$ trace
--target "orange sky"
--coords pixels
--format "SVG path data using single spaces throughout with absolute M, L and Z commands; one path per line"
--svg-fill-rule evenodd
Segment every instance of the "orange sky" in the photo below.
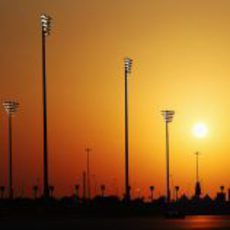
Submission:
M 74 184 L 78 183 L 85 166 L 86 155 L 84 149 L 89 145 L 93 150 L 91 156 L 93 180 L 92 185 L 94 193 L 95 184 L 107 183 L 109 192 L 114 193 L 116 182 L 119 189 L 119 195 L 123 193 L 124 151 L 123 57 L 128 56 L 134 59 L 132 74 L 129 79 L 130 131 L 130 173 L 134 197 L 138 188 L 146 195 L 149 185 L 155 185 L 157 195 L 165 193 L 165 181 L 164 123 L 159 111 L 163 109 L 174 109 L 176 113 L 174 121 L 170 124 L 171 144 L 171 170 L 173 185 L 181 185 L 181 192 L 193 193 L 195 174 L 195 151 L 201 151 L 201 180 L 204 191 L 212 195 L 222 184 L 229 188 L 230 136 L 230 66 L 230 1 L 226 0 L 48 0 L 0 0 L 0 25 L 1 29 L 0 44 L 1 49 L 0 64 L 1 79 L 0 90 L 0 101 L 15 99 L 20 102 L 20 109 L 14 119 L 14 179 L 16 193 L 21 193 L 24 186 L 26 194 L 30 194 L 32 185 L 36 182 L 36 177 L 42 179 L 42 141 L 41 40 L 39 16 L 44 11 L 54 18 L 51 36 L 48 39 L 47 59 L 48 109 L 48 133 L 50 173 L 50 182 L 55 185 L 57 195 L 70 194 Z M 3 108 L 0 112 L 0 184 L 7 184 L 7 118 Z M 191 132 L 193 124 L 200 121 L 206 123 L 210 131 L 205 139 L 196 139 Z

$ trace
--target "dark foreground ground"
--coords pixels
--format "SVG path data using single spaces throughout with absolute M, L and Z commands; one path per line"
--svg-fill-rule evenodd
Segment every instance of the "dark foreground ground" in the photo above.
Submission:
M 65 230 L 69 229 L 84 230 L 92 229 L 99 230 L 163 230 L 167 229 L 172 230 L 180 229 L 185 230 L 197 229 L 216 230 L 230 230 L 230 201 L 225 201 L 225 199 L 215 200 L 207 199 L 182 199 L 178 201 L 167 204 L 163 198 L 154 201 L 150 203 L 146 203 L 141 200 L 133 200 L 128 203 L 113 197 L 102 197 L 92 200 L 80 200 L 75 197 L 70 197 L 59 200 L 53 199 L 37 199 L 33 200 L 27 199 L 18 199 L 10 200 L 4 199 L 0 200 L 0 230 L 11 229 L 28 229 L 32 230 L 55 229 L 61 229 Z M 166 216 L 175 217 L 175 213 L 177 217 L 186 217 L 183 219 L 170 219 L 164 217 Z
M 29 229 L 33 230 L 52 229 L 79 229 L 86 230 L 90 229 L 109 230 L 139 230 L 141 229 L 146 230 L 150 230 L 154 229 L 159 230 L 170 229 L 168 230 L 181 229 L 187 230 L 194 229 L 210 229 L 221 230 L 230 229 L 230 216 L 188 216 L 184 219 L 166 219 L 162 217 L 141 217 L 111 218 L 107 218 L 99 217 L 95 218 L 91 217 L 71 218 L 66 217 L 64 218 L 51 218 L 45 219 L 31 218 L 29 219 L 25 217 L 20 219 L 16 217 L 8 219 L 7 217 L 1 218 L 0 223 L 0 229 Z

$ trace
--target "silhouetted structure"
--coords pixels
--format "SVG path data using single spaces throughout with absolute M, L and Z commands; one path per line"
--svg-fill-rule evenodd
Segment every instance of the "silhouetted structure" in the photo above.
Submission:
M 178 201 L 178 195 L 180 187 L 179 186 L 175 186 L 175 191 L 176 197 L 176 201 Z
M 85 199 L 86 199 L 86 173 L 87 172 L 83 171 L 82 178 L 83 183 L 81 184 L 83 184 L 83 188 L 82 193 L 83 191 L 82 198 Z
M 125 197 L 124 197 L 126 202 L 129 202 L 131 197 L 130 198 L 130 193 L 129 174 L 129 139 L 128 120 L 128 74 L 130 74 L 133 60 L 127 57 L 127 58 L 124 59 L 124 67 L 125 87 Z
M 97 196 L 97 185 L 98 187 L 97 182 L 97 178 L 95 174 L 93 174 L 91 178 L 92 178 L 93 184 L 94 195 Z M 91 185 L 91 187 L 92 187 L 92 186 Z M 92 190 L 91 189 L 91 191 L 92 191 Z
M 39 190 L 38 185 L 34 185 L 33 188 L 33 193 L 34 199 L 37 199 L 38 195 L 38 188 Z
M 199 179 L 199 157 L 200 153 L 198 152 L 195 153 L 196 157 L 196 175 L 195 190 L 195 196 L 196 198 L 200 198 L 201 194 L 201 185 Z
M 224 186 L 222 185 L 221 184 L 220 189 L 221 193 L 224 193 Z
M 90 148 L 86 148 L 85 150 L 87 154 L 87 160 L 86 164 L 87 174 L 87 197 L 90 201 L 91 197 L 91 191 L 90 176 L 90 152 L 93 150 Z
M 173 110 L 165 110 L 161 111 L 163 117 L 165 121 L 165 126 L 166 144 L 166 191 L 167 197 L 166 195 L 167 203 L 170 203 L 171 198 L 170 189 L 170 168 L 169 161 L 170 163 L 169 152 L 169 134 L 168 123 L 172 122 L 173 118 L 173 117 L 175 113 Z
M 198 180 L 195 184 L 195 197 L 200 198 L 201 192 L 201 185 L 199 181 Z
M 54 190 L 56 188 L 52 185 L 50 185 L 49 188 L 49 193 L 52 198 L 54 194 Z
M 75 190 L 75 195 L 78 199 L 79 197 L 79 193 L 80 185 L 78 184 L 76 184 L 74 188 Z
M 153 185 L 149 187 L 150 193 L 150 199 L 152 203 L 153 201 L 154 196 L 153 195 L 155 188 Z
M 104 197 L 105 195 L 105 191 L 106 187 L 103 183 L 100 187 L 101 189 L 101 196 Z
M 2 200 L 4 197 L 5 190 L 5 186 L 0 186 L 0 196 Z
M 216 200 L 217 202 L 222 203 L 226 201 L 226 195 L 224 191 L 224 187 L 222 184 L 220 187 L 220 192 L 217 193 Z
M 19 103 L 15 101 L 5 101 L 3 104 L 4 107 L 8 115 L 8 147 L 9 161 L 9 165 L 8 186 L 9 199 L 13 199 L 13 168 L 12 151 L 13 153 L 12 144 L 12 117 L 18 109 Z
M 177 193 L 176 197 L 176 201 L 172 199 L 169 205 L 164 196 L 155 198 L 153 202 L 149 203 L 144 201 L 144 197 L 140 193 L 140 189 L 134 191 L 138 191 L 138 196 L 130 201 L 128 207 L 119 197 L 106 195 L 105 194 L 106 185 L 102 183 L 100 187 L 101 191 L 101 195 L 95 197 L 90 200 L 81 199 L 81 198 L 74 195 L 68 197 L 56 198 L 53 197 L 45 202 L 43 199 L 33 199 L 17 197 L 13 200 L 6 200 L 0 199 L 1 218 L 10 217 L 15 215 L 20 218 L 23 214 L 28 221 L 32 217 L 45 217 L 64 218 L 68 217 L 72 218 L 91 217 L 138 217 L 166 215 L 168 217 L 179 218 L 185 215 L 230 215 L 230 202 L 226 202 L 224 190 L 224 186 L 220 186 L 220 190 L 214 200 L 207 194 L 203 197 L 197 199 L 194 196 L 190 198 L 183 194 L 179 197 Z M 50 195 L 53 195 L 54 190 L 54 186 L 50 186 Z M 178 192 L 180 189 L 178 185 L 173 188 Z M 75 188 L 78 192 L 79 185 L 76 185 Z M 152 185 L 148 188 L 153 191 Z
M 42 40 L 42 78 L 43 101 L 43 168 L 43 194 L 44 198 L 49 198 L 49 189 L 48 170 L 48 152 L 47 133 L 47 102 L 46 83 L 46 38 L 50 33 L 51 21 L 51 17 L 47 15 L 43 14 L 40 17 L 41 22 Z

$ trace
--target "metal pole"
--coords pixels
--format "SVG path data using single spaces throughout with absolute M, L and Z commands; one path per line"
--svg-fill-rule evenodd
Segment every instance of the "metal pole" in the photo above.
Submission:
M 129 177 L 129 145 L 128 140 L 129 142 L 128 124 L 128 73 L 126 69 L 125 70 L 125 200 L 128 202 L 130 199 L 130 194 Z
M 9 144 L 8 142 L 9 146 L 9 199 L 13 199 L 13 170 L 12 153 L 12 115 L 13 114 L 9 113 L 8 118 L 8 122 L 9 134 L 8 132 L 9 138 Z
M 44 166 L 43 179 L 43 194 L 44 198 L 49 198 L 49 191 L 48 172 L 48 156 L 47 137 L 47 103 L 46 84 L 46 38 L 45 33 L 42 29 L 42 64 L 43 82 L 43 152 L 43 161 Z
M 196 154 L 196 177 L 197 183 L 199 181 L 198 170 L 198 154 Z
M 88 189 L 88 198 L 90 201 L 91 195 L 90 180 L 90 166 L 89 157 L 90 149 L 86 149 L 87 155 L 87 183 L 88 187 L 87 185 Z
M 170 174 L 169 159 L 169 136 L 168 123 L 167 120 L 165 124 L 166 132 L 166 181 L 167 197 L 167 203 L 170 203 Z
M 83 199 L 86 199 L 86 174 L 84 170 L 83 172 L 83 178 L 82 176 L 83 180 L 83 196 L 82 194 Z
M 196 181 L 199 182 L 199 152 L 194 153 L 196 154 Z

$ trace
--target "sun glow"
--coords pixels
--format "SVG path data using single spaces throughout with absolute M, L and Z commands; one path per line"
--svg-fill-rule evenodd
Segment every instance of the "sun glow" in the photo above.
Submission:
M 196 123 L 193 127 L 192 131 L 193 131 L 194 136 L 196 136 L 198 138 L 203 138 L 207 135 L 208 129 L 207 131 L 207 126 L 203 123 Z

